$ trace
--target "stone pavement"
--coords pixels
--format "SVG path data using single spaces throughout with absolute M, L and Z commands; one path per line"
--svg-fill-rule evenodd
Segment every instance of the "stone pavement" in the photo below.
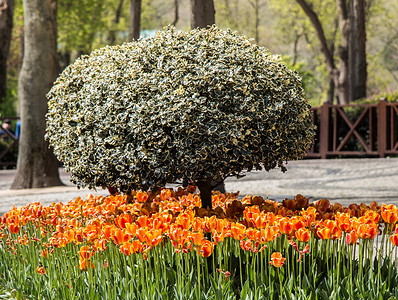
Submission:
M 314 200 L 324 198 L 346 205 L 363 202 L 368 203 L 375 201 L 383 203 L 398 203 L 398 158 L 375 158 L 367 159 L 344 159 L 310 160 L 292 161 L 287 164 L 288 171 L 284 173 L 278 170 L 273 170 L 269 172 L 253 172 L 240 179 L 230 178 L 226 179 L 226 188 L 229 193 L 239 191 L 242 196 L 247 194 L 258 195 L 272 199 L 280 200 L 300 194 L 310 197 Z M 79 190 L 69 182 L 69 175 L 61 169 L 60 174 L 65 186 L 39 189 L 21 190 L 9 190 L 16 170 L 1 170 L 0 175 L 0 216 L 11 209 L 13 205 L 22 206 L 28 203 L 40 201 L 45 205 L 60 201 L 65 203 L 79 196 L 83 198 L 90 193 L 97 195 L 107 195 L 108 191 L 100 189 L 94 191 L 85 189 Z

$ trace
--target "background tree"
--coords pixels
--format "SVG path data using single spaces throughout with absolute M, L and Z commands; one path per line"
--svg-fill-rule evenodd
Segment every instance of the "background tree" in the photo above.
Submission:
M 13 20 L 14 4 L 14 0 L 0 0 L 0 104 L 3 103 L 6 96 L 7 74 L 7 66 L 10 47 L 12 34 Z
M 265 3 L 259 0 L 248 0 L 249 3 L 252 7 L 254 11 L 254 20 L 255 18 L 254 31 L 255 41 L 258 45 L 259 41 L 259 33 L 260 15 L 260 11 L 265 5 Z
M 120 22 L 122 15 L 124 0 L 119 0 L 117 7 L 115 11 L 115 16 L 112 22 L 112 26 L 109 33 L 109 37 L 108 40 L 110 45 L 114 45 L 116 42 L 117 27 L 120 23 Z
M 130 41 L 134 40 L 138 40 L 140 36 L 141 22 L 141 0 L 131 0 L 130 5 L 130 26 L 129 39 Z
M 349 97 L 350 101 L 356 99 L 365 98 L 367 94 L 367 66 L 366 43 L 367 38 L 366 31 L 366 0 L 352 0 L 348 2 L 350 31 L 349 34 L 349 59 L 350 93 Z M 367 1 L 370 3 L 373 1 Z
M 17 173 L 10 188 L 15 189 L 61 185 L 58 170 L 58 162 L 44 139 L 45 129 L 45 115 L 47 111 L 47 103 L 46 94 L 51 87 L 57 75 L 58 68 L 56 50 L 57 41 L 56 20 L 56 1 L 24 0 L 24 7 L 25 32 L 24 39 L 25 52 L 19 79 L 19 87 L 18 94 L 21 107 L 21 134 L 19 142 L 19 153 L 17 167 Z
M 214 4 L 213 0 L 190 0 L 191 8 L 191 28 L 205 28 L 209 25 L 211 25 L 215 24 L 215 13 Z
M 314 3 L 309 0 L 296 0 L 310 20 L 316 32 L 329 76 L 333 79 L 334 85 L 337 89 L 337 95 L 340 103 L 347 104 L 351 101 L 366 96 L 366 82 L 367 78 L 366 65 L 366 42 L 365 19 L 365 0 L 336 0 L 338 21 L 340 32 L 340 43 L 337 49 L 337 54 L 339 58 L 339 62 L 337 65 L 334 58 L 333 48 L 328 43 L 323 25 L 318 14 L 314 8 Z

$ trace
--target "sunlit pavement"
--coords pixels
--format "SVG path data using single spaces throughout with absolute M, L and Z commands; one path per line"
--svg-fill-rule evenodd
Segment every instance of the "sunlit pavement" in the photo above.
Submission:
M 240 191 L 241 197 L 247 194 L 258 195 L 272 199 L 280 200 L 300 194 L 310 197 L 314 200 L 324 198 L 346 205 L 363 202 L 368 203 L 375 201 L 383 203 L 398 203 L 398 158 L 374 158 L 372 159 L 340 159 L 292 161 L 287 164 L 288 171 L 283 173 L 279 170 L 273 170 L 269 172 L 260 171 L 249 173 L 241 179 L 229 178 L 225 181 L 227 192 L 233 192 Z M 67 186 L 38 189 L 20 190 L 9 190 L 16 170 L 2 170 L 0 174 L 0 215 L 11 209 L 13 205 L 22 206 L 32 202 L 41 202 L 45 205 L 60 201 L 65 203 L 79 196 L 83 198 L 88 194 L 101 195 L 108 195 L 107 191 L 100 188 L 96 190 L 78 189 L 69 182 L 69 175 L 60 169 L 61 179 Z

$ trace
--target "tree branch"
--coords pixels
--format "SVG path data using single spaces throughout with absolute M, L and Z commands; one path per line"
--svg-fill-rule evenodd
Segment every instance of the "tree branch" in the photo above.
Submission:
M 329 73 L 332 74 L 334 69 L 335 69 L 335 65 L 333 56 L 328 47 L 327 42 L 323 28 L 321 23 L 317 15 L 309 4 L 304 0 L 296 0 L 296 1 L 301 7 L 305 13 L 309 18 L 315 29 L 320 43 L 321 44 L 320 49 L 325 58 L 326 66 L 328 70 Z

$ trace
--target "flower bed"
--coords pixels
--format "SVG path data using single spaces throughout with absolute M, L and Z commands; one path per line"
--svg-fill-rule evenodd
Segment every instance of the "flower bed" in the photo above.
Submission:
M 398 276 L 395 264 L 398 241 L 397 227 L 398 211 L 396 206 L 373 203 L 369 206 L 352 204 L 348 208 L 324 199 L 310 204 L 309 199 L 300 195 L 279 203 L 256 196 L 247 196 L 238 202 L 238 194 L 213 194 L 213 209 L 209 210 L 200 207 L 200 197 L 193 193 L 194 187 L 174 191 L 168 188 L 152 194 L 139 191 L 131 194 L 102 197 L 89 196 L 84 200 L 79 197 L 65 205 L 56 202 L 45 208 L 38 202 L 19 208 L 14 208 L 0 218 L 0 284 L 17 297 L 27 295 L 35 299 L 265 299 L 391 299 L 398 298 Z

